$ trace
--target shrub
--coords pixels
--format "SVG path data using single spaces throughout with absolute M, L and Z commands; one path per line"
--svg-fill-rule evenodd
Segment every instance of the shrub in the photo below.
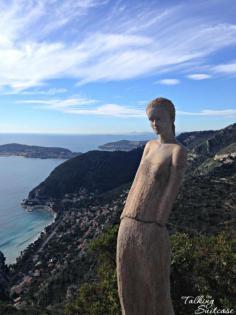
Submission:
M 176 314 L 180 315 L 191 314 L 197 309 L 198 305 L 185 304 L 182 296 L 191 296 L 196 297 L 201 295 L 214 298 L 214 307 L 223 308 L 234 308 L 234 297 L 236 293 L 236 257 L 235 250 L 236 240 L 224 231 L 212 236 L 201 235 L 193 237 L 185 233 L 177 233 L 171 236 L 172 259 L 171 262 L 171 293 L 173 304 Z M 90 252 L 97 257 L 97 270 L 96 277 L 93 282 L 85 283 L 81 286 L 76 299 L 65 306 L 65 315 L 117 315 L 121 313 L 120 308 L 117 287 L 116 268 L 115 263 L 116 245 L 118 226 L 114 225 L 100 236 L 99 238 L 90 242 Z

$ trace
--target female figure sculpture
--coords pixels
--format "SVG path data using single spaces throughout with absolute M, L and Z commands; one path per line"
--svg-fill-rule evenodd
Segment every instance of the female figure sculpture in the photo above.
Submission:
M 170 265 L 171 253 L 169 236 L 166 224 L 181 183 L 187 164 L 187 150 L 175 137 L 175 107 L 170 100 L 163 98 L 157 98 L 150 102 L 145 110 L 155 132 L 160 135 L 160 140 L 154 139 L 146 143 L 140 164 L 129 192 L 121 217 L 117 240 L 117 250 L 116 254 L 118 291 L 123 315 L 174 315 L 170 291 Z

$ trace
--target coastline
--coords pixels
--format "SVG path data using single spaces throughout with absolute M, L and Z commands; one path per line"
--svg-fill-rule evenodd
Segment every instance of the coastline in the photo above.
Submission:
M 1 177 L 0 192 L 1 196 L 0 205 L 0 249 L 3 253 L 6 259 L 6 264 L 11 265 L 16 263 L 16 259 L 20 256 L 22 251 L 30 244 L 36 241 L 39 237 L 41 232 L 55 221 L 55 213 L 50 211 L 46 211 L 41 207 L 36 211 L 28 212 L 21 206 L 21 202 L 29 193 L 32 189 L 47 178 L 47 177 L 56 167 L 62 163 L 62 160 L 56 159 L 41 159 L 25 158 L 21 156 L 8 156 L 6 157 L 0 156 L 0 167 Z
M 9 268 L 12 266 L 17 265 L 18 261 L 22 258 L 27 251 L 27 248 L 31 246 L 33 246 L 33 247 L 40 241 L 40 237 L 42 237 L 42 233 L 46 233 L 46 228 L 53 226 L 56 222 L 58 215 L 56 212 L 51 209 L 52 210 L 48 210 L 41 208 L 43 209 L 36 209 L 31 211 L 38 211 L 36 212 L 44 211 L 48 212 L 52 215 L 53 221 L 51 221 L 46 225 L 45 225 L 43 229 L 38 232 L 34 237 L 32 237 L 31 241 L 25 245 L 24 249 L 22 249 L 18 255 L 11 262 L 7 262 L 6 264 Z M 24 210 L 27 212 L 28 212 L 25 208 Z M 6 255 L 5 256 L 6 258 Z

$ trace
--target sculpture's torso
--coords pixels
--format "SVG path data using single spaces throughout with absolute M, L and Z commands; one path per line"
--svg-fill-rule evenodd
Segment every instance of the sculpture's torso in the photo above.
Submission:
M 166 188 L 170 172 L 172 160 L 172 154 L 174 147 L 179 144 L 161 144 L 156 140 L 152 140 L 148 151 L 146 155 L 142 157 L 140 164 L 126 200 L 125 206 L 121 215 L 121 219 L 126 216 L 145 221 L 153 221 L 158 223 L 158 207 L 162 196 Z

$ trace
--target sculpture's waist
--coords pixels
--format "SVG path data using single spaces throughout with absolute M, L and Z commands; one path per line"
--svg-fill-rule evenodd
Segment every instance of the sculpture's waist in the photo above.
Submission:
M 166 224 L 162 224 L 156 221 L 148 220 L 143 219 L 136 216 L 136 217 L 125 214 L 126 215 L 122 215 L 120 218 L 121 221 L 122 219 L 127 217 L 128 218 L 138 221 L 145 223 L 154 223 L 158 225 L 160 227 L 166 227 Z

